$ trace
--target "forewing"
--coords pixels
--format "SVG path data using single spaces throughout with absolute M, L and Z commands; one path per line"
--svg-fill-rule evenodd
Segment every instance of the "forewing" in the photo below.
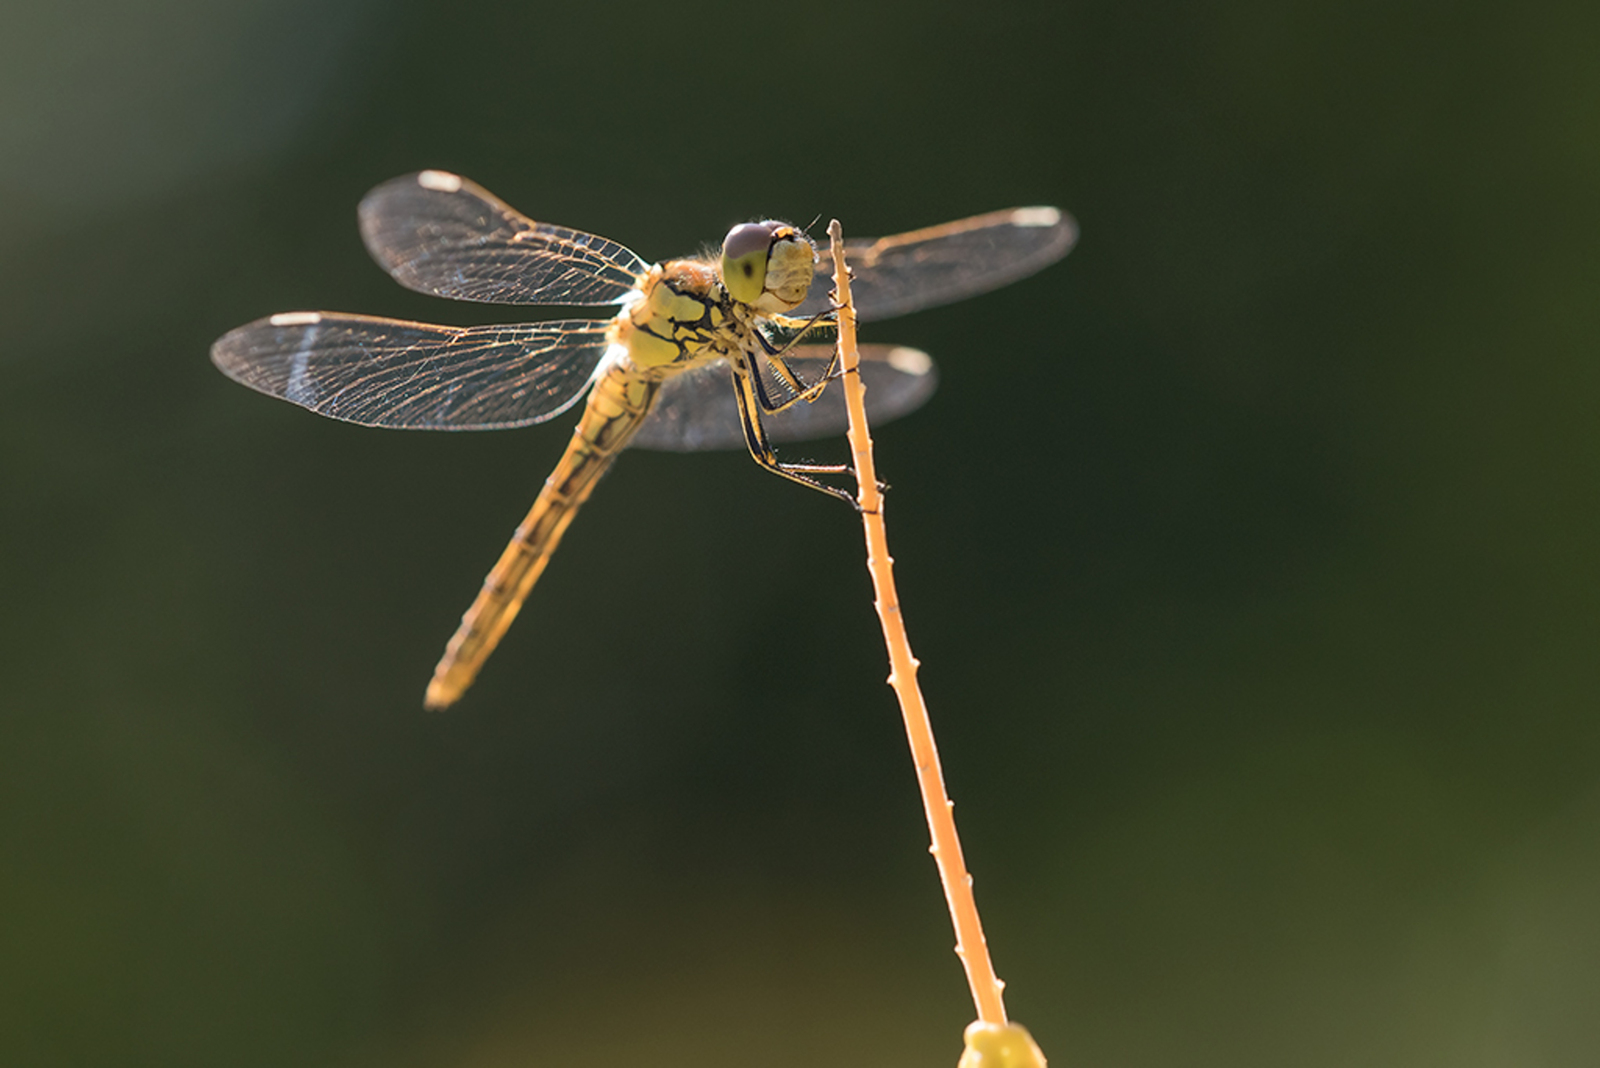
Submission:
M 608 345 L 606 320 L 581 320 L 460 328 L 349 314 L 300 312 L 271 316 L 231 331 L 212 345 L 212 361 L 233 380 L 327 416 L 364 425 L 408 429 L 463 430 L 515 427 L 544 421 L 571 406 L 582 394 Z
M 648 265 L 626 247 L 603 237 L 530 219 L 467 179 L 443 171 L 425 171 L 384 182 L 365 197 L 359 207 L 360 228 L 369 253 L 401 284 L 413 290 L 459 300 L 507 304 L 594 305 L 616 303 L 633 288 Z
M 717 361 L 665 380 L 651 413 L 630 444 L 635 447 L 668 451 L 697 451 L 746 448 L 730 371 L 725 361 Z M 876 427 L 920 407 L 936 388 L 937 377 L 931 357 L 917 349 L 888 345 L 859 346 L 869 422 Z M 797 403 L 781 413 L 761 416 L 769 436 L 775 442 L 794 442 L 842 434 L 848 425 L 840 383 L 832 383 L 814 403 Z M 831 346 L 796 346 L 783 358 L 804 383 L 814 382 L 825 372 L 834 351 Z M 768 370 L 764 370 L 769 396 L 781 397 L 789 395 Z
M 847 260 L 852 270 L 852 296 L 859 321 L 886 319 L 987 292 L 1028 276 L 1064 257 L 1076 240 L 1077 226 L 1070 216 L 1053 207 L 1025 207 L 985 214 L 891 237 L 845 241 Z M 829 308 L 832 265 L 825 246 L 808 299 L 791 315 L 804 318 Z

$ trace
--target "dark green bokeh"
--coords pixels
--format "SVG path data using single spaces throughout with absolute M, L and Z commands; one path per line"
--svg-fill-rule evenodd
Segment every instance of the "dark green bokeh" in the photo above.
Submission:
M 748 216 L 839 217 L 854 235 L 895 231 L 1015 204 L 1058 203 L 1080 217 L 1084 239 L 1065 264 L 1002 292 L 868 331 L 936 354 L 944 385 L 926 411 L 878 433 L 902 592 L 1008 1003 L 1058 1065 L 1589 1065 L 1600 1056 L 1600 553 L 1600 259 L 1600 15 L 1591 4 L 1523 10 L 1379 4 L 712 6 L 167 1 L 61 9 L 31 0 L 7 15 L 0 76 L 0 606 L 5 688 L 0 756 L 0 1031 L 8 1063 L 43 1065 L 953 1064 L 969 1011 L 885 674 L 854 518 L 834 503 L 763 475 L 742 455 L 628 455 L 595 497 L 480 685 L 450 714 L 423 714 L 421 689 L 446 636 L 566 440 L 566 425 L 484 436 L 382 433 L 324 421 L 229 384 L 205 360 L 215 335 L 271 311 L 326 308 L 466 323 L 502 314 L 405 293 L 366 260 L 353 205 L 377 181 L 426 166 L 459 170 L 536 216 L 617 237 L 650 259 L 686 252 Z

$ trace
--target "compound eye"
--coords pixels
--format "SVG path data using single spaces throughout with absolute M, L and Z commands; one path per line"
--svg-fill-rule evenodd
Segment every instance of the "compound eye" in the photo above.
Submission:
M 725 239 L 722 257 L 722 274 L 725 287 L 734 299 L 743 303 L 754 303 L 761 295 L 765 286 L 768 258 L 773 240 L 772 223 L 743 223 L 731 229 Z

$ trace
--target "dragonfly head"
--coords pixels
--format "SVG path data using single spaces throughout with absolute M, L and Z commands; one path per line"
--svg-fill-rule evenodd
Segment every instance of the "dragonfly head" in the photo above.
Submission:
M 741 224 L 730 230 L 724 242 L 721 263 L 723 282 L 730 296 L 763 312 L 778 313 L 790 311 L 804 301 L 813 277 L 816 248 L 804 233 L 784 222 L 768 221 Z

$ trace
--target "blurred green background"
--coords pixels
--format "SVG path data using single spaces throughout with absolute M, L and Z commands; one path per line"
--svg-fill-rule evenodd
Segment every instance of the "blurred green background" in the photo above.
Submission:
M 935 353 L 944 381 L 929 408 L 877 435 L 903 597 L 1009 1008 L 1064 1066 L 1578 1066 L 1600 1061 L 1600 361 L 1600 7 L 1359 3 L 752 5 L 8 0 L 0 46 L 0 1050 L 12 1065 L 953 1065 L 970 1012 L 890 691 L 854 517 L 836 503 L 760 473 L 744 455 L 628 454 L 599 491 L 477 688 L 450 714 L 424 714 L 421 691 L 443 643 L 566 441 L 570 423 L 485 435 L 391 434 L 326 421 L 230 384 L 206 360 L 216 335 L 270 312 L 316 307 L 468 324 L 509 314 L 403 292 L 365 257 L 353 210 L 369 186 L 424 166 L 460 171 L 534 216 L 616 237 L 651 259 L 688 252 L 749 216 L 839 217 L 853 235 L 888 233 L 1016 204 L 1059 203 L 1081 220 L 1081 246 L 1060 266 L 998 293 L 866 330 Z

